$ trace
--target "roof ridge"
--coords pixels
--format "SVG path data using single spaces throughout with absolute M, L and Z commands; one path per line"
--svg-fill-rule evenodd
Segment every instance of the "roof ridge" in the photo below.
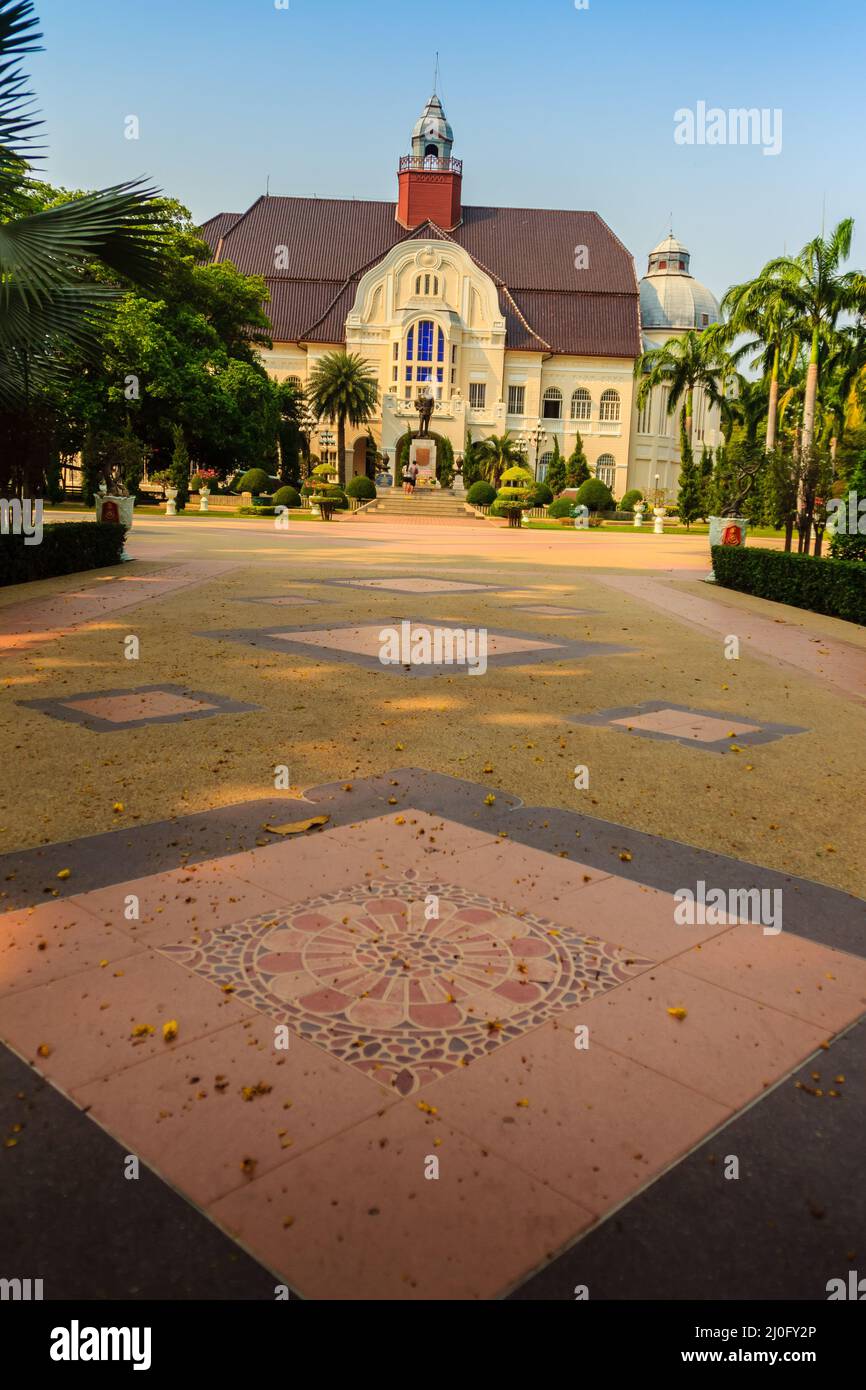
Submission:
M 241 214 L 224 235 L 220 237 L 218 243 L 213 259 L 215 263 L 219 262 L 220 258 L 226 238 L 231 235 L 242 222 L 249 217 L 252 212 L 261 202 L 265 201 L 264 195 L 260 195 L 243 214 Z

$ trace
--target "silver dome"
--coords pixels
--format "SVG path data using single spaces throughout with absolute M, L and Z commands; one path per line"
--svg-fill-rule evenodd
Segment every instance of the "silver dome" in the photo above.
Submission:
M 686 247 L 670 234 L 650 254 L 647 274 L 640 282 L 641 323 L 644 330 L 678 330 L 701 329 L 719 321 L 720 309 L 718 301 L 709 289 L 694 278 L 689 272 L 690 254 Z

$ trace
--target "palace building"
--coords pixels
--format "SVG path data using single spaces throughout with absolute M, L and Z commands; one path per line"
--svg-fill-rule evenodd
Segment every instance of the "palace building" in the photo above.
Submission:
M 266 278 L 274 348 L 262 355 L 273 376 L 305 384 L 318 358 L 339 347 L 364 356 L 379 379 L 379 411 L 369 430 L 393 469 L 398 439 L 418 422 L 413 402 L 421 389 L 436 399 L 431 429 L 448 438 L 460 458 L 468 431 L 474 440 L 508 431 L 525 446 L 527 463 L 543 478 L 556 441 L 568 457 L 579 430 L 590 467 L 620 498 L 629 486 L 652 487 L 655 473 L 664 474 L 661 486 L 676 491 L 677 435 L 659 400 L 636 418 L 634 364 L 642 348 L 642 329 L 648 344 L 716 319 L 719 306 L 688 274 L 688 252 L 652 252 L 648 276 L 638 286 L 632 255 L 596 212 L 466 206 L 463 201 L 463 164 L 452 155 L 453 133 L 438 96 L 433 95 L 413 129 L 410 153 L 400 158 L 396 202 L 262 196 L 243 214 L 218 213 L 201 229 L 216 261 L 232 261 L 240 271 Z M 347 443 L 346 478 L 365 471 L 367 429 Z M 329 423 L 322 421 L 315 451 L 326 458 Z

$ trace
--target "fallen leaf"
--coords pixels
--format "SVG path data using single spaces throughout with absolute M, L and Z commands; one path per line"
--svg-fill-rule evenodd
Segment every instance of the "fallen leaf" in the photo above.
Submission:
M 327 824 L 330 819 L 330 815 L 326 814 L 314 817 L 307 820 L 279 825 L 264 824 L 263 829 L 269 832 L 284 835 L 303 833 L 313 828 Z

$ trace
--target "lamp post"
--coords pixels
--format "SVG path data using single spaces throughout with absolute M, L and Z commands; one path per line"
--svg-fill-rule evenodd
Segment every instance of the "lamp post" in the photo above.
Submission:
M 326 428 L 319 431 L 320 448 L 325 451 L 329 451 L 333 448 L 335 441 L 335 437 L 333 433 L 330 429 Z M 330 462 L 330 460 L 324 460 L 322 461 Z M 338 467 L 338 476 L 339 474 L 339 465 Z
M 529 439 L 533 446 L 533 455 L 534 459 L 533 468 L 533 475 L 538 482 L 538 460 L 539 450 L 546 433 L 543 427 L 540 417 L 533 431 L 530 432 Z

